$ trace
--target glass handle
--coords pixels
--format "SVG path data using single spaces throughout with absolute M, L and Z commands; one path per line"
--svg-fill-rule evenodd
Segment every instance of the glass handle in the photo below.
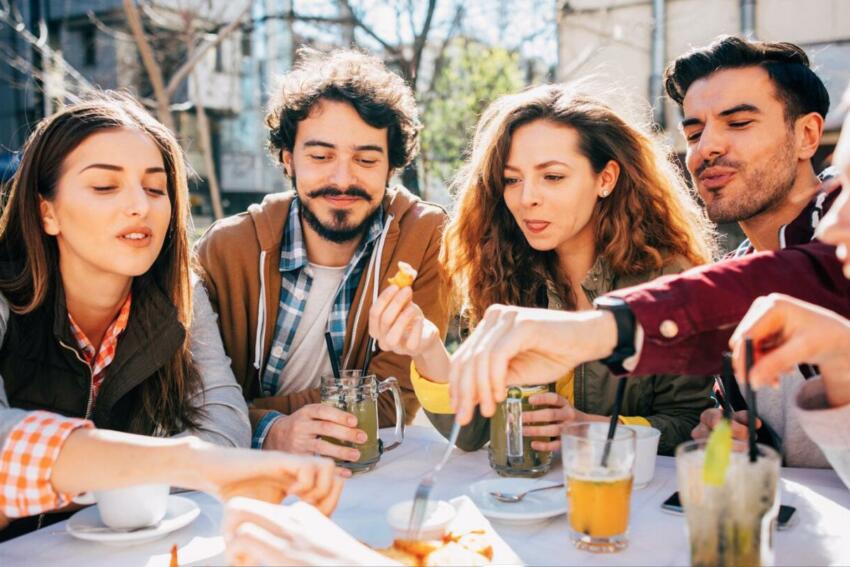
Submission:
M 394 442 L 382 448 L 385 451 L 389 451 L 401 445 L 404 438 L 404 422 L 405 414 L 397 379 L 394 377 L 389 377 L 378 384 L 378 394 L 382 393 L 388 390 L 392 392 L 395 408 L 395 413 L 396 421 L 394 433 Z
M 506 425 L 507 453 L 508 461 L 519 460 L 523 459 L 523 438 L 522 415 L 522 398 L 510 398 L 505 399 Z

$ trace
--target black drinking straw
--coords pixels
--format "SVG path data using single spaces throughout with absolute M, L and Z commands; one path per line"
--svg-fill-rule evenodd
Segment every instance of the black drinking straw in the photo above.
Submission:
M 338 382 L 341 376 L 340 371 L 337 355 L 334 347 L 332 338 L 331 334 L 328 330 L 325 334 L 325 338 L 329 357 L 332 368 L 333 375 L 334 375 Z
M 755 395 L 752 389 L 750 379 L 750 371 L 754 361 L 752 338 L 745 338 L 745 393 L 748 412 L 748 434 L 749 456 L 750 462 L 756 462 L 759 452 L 757 447 L 756 430 L 757 411 Z
M 621 377 L 618 382 L 613 409 L 608 431 L 607 437 L 603 452 L 601 463 L 602 468 L 606 468 L 610 452 L 612 442 L 614 438 L 625 389 L 627 377 Z
M 731 420 L 733 411 L 728 395 L 730 388 L 731 381 L 734 380 L 734 372 L 732 366 L 732 362 L 731 353 L 725 351 L 722 358 L 722 370 L 720 382 L 720 402 L 723 413 L 723 418 Z
M 368 339 L 366 355 L 361 375 L 363 376 L 367 375 L 368 369 L 371 359 L 373 355 L 374 345 L 374 338 L 370 336 L 370 338 Z

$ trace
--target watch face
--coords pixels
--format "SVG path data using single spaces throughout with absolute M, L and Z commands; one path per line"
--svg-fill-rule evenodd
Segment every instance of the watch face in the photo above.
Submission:
M 594 299 L 594 304 L 596 307 L 609 308 L 617 307 L 625 305 L 625 301 L 619 298 L 606 296 L 601 296 Z

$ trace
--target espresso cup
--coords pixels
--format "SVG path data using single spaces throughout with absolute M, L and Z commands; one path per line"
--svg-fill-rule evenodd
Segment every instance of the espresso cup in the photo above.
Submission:
M 162 484 L 147 484 L 94 492 L 94 498 L 103 524 L 114 529 L 129 529 L 153 526 L 163 519 L 166 513 L 170 486 Z
M 653 427 L 636 425 L 629 425 L 628 428 L 635 432 L 636 440 L 636 446 L 633 487 L 638 490 L 648 485 L 653 479 L 660 436 L 661 432 Z

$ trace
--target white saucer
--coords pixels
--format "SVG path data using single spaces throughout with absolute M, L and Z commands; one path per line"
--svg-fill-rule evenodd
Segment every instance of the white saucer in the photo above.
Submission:
M 156 539 L 181 528 L 195 520 L 200 513 L 200 509 L 196 503 L 188 498 L 170 494 L 168 501 L 166 515 L 157 525 L 131 532 L 114 531 L 110 530 L 102 523 L 96 506 L 91 506 L 76 513 L 67 522 L 66 529 L 71 535 L 79 539 L 110 544 L 125 544 L 146 542 Z
M 557 485 L 555 481 L 540 479 L 512 478 L 485 479 L 469 486 L 469 493 L 476 505 L 485 516 L 491 519 L 506 523 L 521 524 L 534 523 L 552 517 L 565 514 L 567 510 L 566 494 L 564 487 L 529 494 L 522 501 L 515 503 L 503 503 L 498 501 L 488 493 L 492 492 L 519 493 L 534 488 Z

